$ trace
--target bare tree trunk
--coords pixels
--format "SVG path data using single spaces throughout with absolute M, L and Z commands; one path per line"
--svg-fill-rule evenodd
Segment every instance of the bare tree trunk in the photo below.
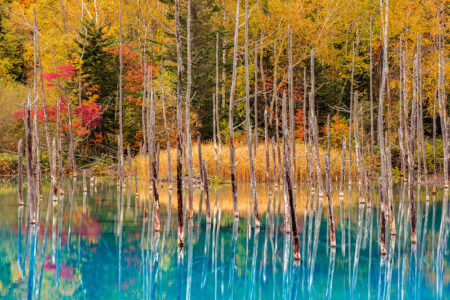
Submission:
M 23 151 L 22 147 L 23 142 L 22 138 L 21 138 L 18 143 L 18 201 L 20 206 L 22 206 L 24 205 L 23 196 L 23 168 L 22 155 Z
M 290 165 L 291 157 L 289 149 L 289 129 L 287 123 L 287 114 L 286 95 L 284 92 L 282 100 L 282 121 L 283 135 L 284 157 L 284 175 L 285 187 L 287 190 L 289 206 L 289 218 L 286 214 L 285 220 L 289 221 L 290 218 L 292 234 L 293 252 L 294 260 L 299 261 L 301 260 L 300 256 L 299 239 L 297 229 L 297 223 L 295 209 L 295 201 L 293 192 L 293 188 L 291 178 L 291 172 Z
M 62 195 L 64 194 L 63 188 L 62 175 L 63 170 L 62 165 L 62 152 L 61 131 L 61 111 L 60 113 L 61 105 L 61 97 L 58 97 L 57 104 L 57 141 L 58 161 L 58 180 L 59 194 Z
M 191 48 L 191 0 L 188 0 L 187 3 L 187 76 L 186 99 L 186 141 L 187 145 L 188 167 L 188 183 L 189 199 L 189 203 L 188 218 L 191 219 L 193 218 L 193 184 L 192 179 L 193 175 L 192 158 L 192 148 L 190 128 L 190 108 L 192 77 Z
M 213 94 L 213 134 L 214 154 L 214 159 L 216 175 L 217 177 L 219 173 L 218 164 L 218 157 L 217 140 L 217 133 L 216 114 L 216 107 L 217 101 L 216 94 Z
M 218 151 L 217 147 L 218 133 L 220 136 L 220 130 L 218 130 L 219 127 L 217 115 L 218 113 L 218 106 L 217 104 L 219 100 L 219 36 L 217 32 L 216 34 L 216 50 L 215 79 L 215 94 L 213 94 L 213 132 L 214 152 L 214 156 L 216 176 L 218 177 L 219 173 L 218 166 Z
M 354 64 L 355 58 L 355 42 L 353 42 L 352 47 L 352 58 L 351 75 L 351 79 L 350 100 L 350 108 L 349 121 L 350 127 L 349 125 L 348 141 L 349 163 L 349 167 L 348 171 L 349 173 L 348 182 L 350 186 L 352 182 L 352 139 L 351 128 L 353 113 L 353 100 L 354 94 L 353 96 L 354 82 L 354 70 L 355 62 Z
M 358 180 L 359 198 L 359 202 L 360 204 L 364 204 L 364 198 L 363 177 L 363 173 L 361 157 L 360 142 L 359 129 L 358 118 L 359 114 L 358 99 L 358 92 L 354 92 L 354 111 L 353 115 L 354 123 L 354 129 L 355 149 L 357 166 L 358 174 Z
M 275 147 L 273 139 L 270 139 L 271 143 L 272 155 L 273 169 L 272 173 L 273 171 L 274 183 L 274 187 L 276 188 L 278 184 L 277 173 L 277 167 L 276 163 L 277 159 L 276 158 L 276 154 Z
M 76 164 L 74 147 L 73 136 L 72 117 L 72 111 L 71 104 L 69 101 L 68 108 L 69 128 L 69 136 L 70 142 L 69 146 L 70 156 L 72 164 L 72 169 L 73 177 L 76 177 L 77 173 L 76 168 Z
M 156 232 L 160 232 L 160 223 L 159 210 L 160 206 L 159 201 L 159 196 L 157 180 L 158 175 L 157 168 L 155 148 L 155 112 L 156 108 L 155 105 L 154 92 L 152 89 L 150 97 L 150 114 L 149 136 L 148 140 L 149 142 L 149 168 L 151 169 L 150 174 L 150 183 L 152 188 L 153 194 L 153 207 L 154 229 Z
M 396 236 L 395 214 L 394 213 L 393 200 L 392 179 L 392 165 L 391 150 L 390 146 L 386 146 L 387 164 L 387 188 L 388 192 L 387 194 L 388 198 L 389 212 L 389 218 L 390 230 L 391 236 Z M 387 143 L 387 137 L 386 139 L 386 145 Z
M 272 98 L 271 107 L 271 111 L 273 111 L 274 107 L 278 102 L 278 83 L 277 72 L 278 62 L 277 45 L 277 41 L 276 39 L 273 43 L 273 50 L 274 62 L 273 79 Z M 270 124 L 272 124 L 272 119 L 273 117 L 271 113 L 269 120 Z
M 316 174 L 319 192 L 319 198 L 323 197 L 322 175 L 320 164 L 320 158 L 318 142 L 318 136 L 317 119 L 315 115 L 315 105 L 314 101 L 315 87 L 314 61 L 314 51 L 312 48 L 311 52 L 310 63 L 310 70 L 311 90 L 309 94 L 310 108 L 310 127 L 312 130 L 315 151 L 316 157 L 315 161 L 316 167 Z
M 142 151 L 144 156 L 147 152 L 147 147 L 148 143 L 147 139 L 146 112 L 146 108 L 147 98 L 146 100 L 147 92 L 147 79 L 148 75 L 147 72 L 147 68 L 145 58 L 144 59 L 144 64 L 143 85 L 143 93 L 142 97 L 141 114 L 142 131 L 143 139 L 143 147 Z M 166 112 L 165 111 L 164 106 L 164 86 L 163 89 L 163 112 Z M 162 77 L 163 79 L 163 66 L 161 66 Z M 144 46 L 144 54 L 145 52 L 145 44 Z M 164 118 L 165 117 L 165 113 L 164 114 Z M 170 164 L 170 159 L 169 162 Z
M 369 30 L 370 34 L 369 41 L 370 60 L 369 65 L 369 88 L 370 110 L 370 125 L 371 147 L 371 166 L 373 170 L 374 162 L 374 146 L 375 142 L 374 133 L 374 126 L 373 109 L 374 111 L 373 102 L 373 59 L 372 38 L 372 27 L 373 19 L 371 15 L 370 18 L 370 26 Z
M 202 157 L 201 144 L 201 140 L 200 133 L 197 137 L 198 152 L 199 170 L 199 171 L 201 182 L 204 186 L 204 182 L 205 178 L 204 179 L 203 174 L 204 176 L 201 163 L 203 161 Z
M 421 46 L 421 38 L 418 33 L 418 46 L 417 44 L 418 50 L 418 102 L 419 100 L 418 107 L 418 114 L 419 114 L 417 122 L 418 122 L 418 135 L 421 153 L 422 155 L 423 173 L 425 186 L 426 196 L 426 200 L 429 201 L 428 184 L 428 177 L 427 173 L 428 173 L 426 160 L 425 143 L 423 123 L 423 108 L 422 85 L 422 66 L 421 59 L 422 55 Z M 418 159 L 420 160 L 420 156 Z
M 278 166 L 278 175 L 279 183 L 280 187 L 283 180 L 284 172 L 282 171 L 283 167 L 283 165 L 281 159 L 280 141 L 279 134 L 279 118 L 278 107 L 279 109 L 278 103 L 278 99 L 276 99 L 275 102 L 275 139 L 277 148 Z M 285 207 L 287 208 L 287 204 Z
M 254 55 L 254 69 L 255 67 L 254 74 L 254 156 L 256 157 L 257 153 L 258 139 L 258 53 L 257 49 L 258 45 L 258 42 L 255 42 Z
M 124 158 L 123 153 L 123 114 L 122 110 L 123 102 L 123 83 L 122 79 L 123 75 L 123 44 L 122 15 L 122 0 L 119 0 L 119 48 L 120 46 L 119 53 L 119 136 L 120 140 L 119 157 L 119 165 L 121 172 L 121 183 L 124 184 L 123 171 L 124 166 L 123 165 Z
M 182 56 L 181 47 L 180 24 L 179 15 L 180 5 L 179 0 L 175 0 L 175 13 L 176 35 L 177 63 L 177 193 L 178 215 L 178 247 L 184 247 L 183 219 L 183 210 L 182 187 L 182 98 Z
M 383 118 L 383 105 L 387 73 L 388 71 L 388 58 L 387 54 L 388 32 L 388 0 L 385 0 L 385 18 L 383 26 L 383 62 L 382 77 L 380 85 L 379 99 L 378 108 L 378 140 L 380 148 L 381 164 L 381 176 L 380 181 L 381 187 L 380 191 L 381 219 L 381 255 L 384 256 L 386 255 L 385 235 L 385 219 L 386 193 L 386 168 L 385 145 L 384 133 Z M 380 9 L 382 12 L 382 4 L 380 1 Z
M 207 224 L 211 224 L 210 207 L 210 201 L 209 190 L 207 173 L 207 169 L 206 164 L 204 160 L 201 160 L 199 166 L 201 171 L 203 175 L 204 180 L 203 180 L 205 195 L 206 215 L 206 220 Z M 201 214 L 201 211 L 198 212 Z
M 31 124 L 31 94 L 29 94 L 28 99 L 28 103 L 25 111 L 24 112 L 24 116 L 26 143 L 27 172 L 28 192 L 28 201 L 30 208 L 30 224 L 36 224 L 35 201 L 35 194 L 34 161 L 35 163 L 34 156 L 35 154 L 33 150 L 33 134 Z
M 345 173 L 346 155 L 346 139 L 344 138 L 342 146 L 342 157 L 341 170 L 340 185 L 339 192 L 339 196 L 342 197 L 344 196 L 344 189 Z
M 33 121 L 34 125 L 32 130 L 34 131 L 34 140 L 36 160 L 35 172 L 37 189 L 38 194 L 37 213 L 37 218 L 39 218 L 39 211 L 40 203 L 43 197 L 42 190 L 42 177 L 41 160 L 39 137 L 38 129 L 37 110 L 38 112 L 37 103 L 37 96 L 35 99 L 35 113 L 33 118 L 34 120 Z
M 58 199 L 58 191 L 57 174 L 57 170 L 56 165 L 57 167 L 56 161 L 57 163 L 57 158 L 56 143 L 55 138 L 53 138 L 52 143 L 52 156 L 51 158 L 52 164 L 54 167 L 51 171 L 51 179 L 52 185 L 51 183 L 52 189 L 52 199 L 53 201 L 57 201 Z
M 415 186 L 414 167 L 414 147 L 416 139 L 416 129 L 417 115 L 416 111 L 417 105 L 417 92 L 416 88 L 417 82 L 417 55 L 414 60 L 413 83 L 413 94 L 411 106 L 410 134 L 409 151 L 408 159 L 409 165 L 409 188 L 410 206 L 411 228 L 411 244 L 417 244 L 416 230 L 415 199 L 414 190 Z
M 310 175 L 309 176 L 309 182 L 312 190 L 313 190 L 314 182 L 314 176 L 312 166 L 312 164 L 310 160 L 310 150 L 307 145 L 308 145 L 308 137 L 309 135 L 307 131 L 308 130 L 307 123 L 307 105 L 306 107 L 307 101 L 307 94 L 308 96 L 307 88 L 306 67 L 304 68 L 303 81 L 303 86 L 304 84 L 303 93 L 303 104 L 302 108 L 303 112 L 303 138 L 304 146 L 305 160 L 307 168 L 307 172 L 306 176 Z
M 264 140 L 265 144 L 266 164 L 266 180 L 268 192 L 268 195 L 271 196 L 272 192 L 271 191 L 270 167 L 270 159 L 268 141 L 269 141 L 268 134 L 268 126 L 267 113 L 268 104 L 266 101 L 264 111 Z M 269 203 L 270 201 L 270 197 L 269 198 Z
M 289 76 L 288 83 L 289 107 L 289 122 L 290 138 L 292 161 L 293 166 L 292 171 L 293 171 L 292 182 L 295 191 L 297 188 L 297 175 L 296 160 L 295 137 L 295 124 L 294 120 L 295 110 L 294 87 L 293 59 L 292 46 L 292 31 L 289 27 L 289 55 L 288 53 L 289 58 L 288 75 Z
M 83 191 L 83 193 L 87 193 L 87 188 L 86 173 L 86 169 L 83 169 L 82 174 Z
M 232 83 L 230 91 L 229 108 L 229 127 L 230 167 L 232 190 L 234 216 L 237 217 L 239 216 L 238 208 L 237 189 L 236 179 L 235 164 L 234 132 L 233 116 L 234 114 L 234 104 L 236 87 L 237 73 L 237 57 L 238 45 L 239 23 L 239 14 L 240 0 L 236 0 L 235 30 L 234 35 L 233 65 Z
M 248 151 L 250 164 L 251 180 L 251 194 L 252 192 L 251 200 L 253 197 L 254 205 L 255 223 L 255 227 L 260 227 L 260 223 L 259 216 L 257 199 L 256 186 L 255 170 L 253 161 L 252 140 L 252 129 L 250 117 L 251 106 L 250 105 L 250 85 L 249 70 L 248 47 L 248 0 L 245 0 L 245 42 L 244 46 L 245 58 L 245 72 L 246 84 L 245 88 L 246 94 L 246 125 L 247 131 Z
M 131 150 L 130 145 L 127 145 L 127 154 L 128 170 L 128 176 L 126 177 L 131 178 L 132 178 L 131 161 Z
M 50 158 L 52 157 L 51 142 L 48 128 L 47 115 L 46 99 L 44 89 L 44 84 L 42 63 L 41 59 L 40 46 L 39 31 L 37 26 L 36 15 L 34 12 L 34 29 L 36 32 L 36 41 L 39 69 L 41 94 L 43 109 L 44 128 L 47 146 L 48 156 Z M 53 165 L 52 164 L 51 158 L 49 161 L 50 169 L 51 170 L 57 166 Z
M 335 226 L 333 212 L 333 205 L 331 185 L 330 166 L 330 142 L 329 138 L 330 134 L 329 130 L 330 126 L 330 119 L 328 114 L 327 122 L 328 126 L 327 127 L 327 153 L 324 160 L 326 186 L 326 190 L 328 202 L 328 210 L 330 237 L 330 248 L 336 248 Z
M 162 97 L 161 96 L 163 113 L 164 128 L 166 140 L 166 144 L 168 164 L 168 172 L 169 190 L 173 189 L 172 188 L 172 175 L 171 158 L 171 154 L 170 152 L 171 148 L 170 143 L 169 134 L 167 126 L 167 121 L 165 103 L 165 98 L 164 77 L 164 69 L 163 60 L 161 60 L 161 77 Z
M 436 110 L 437 94 L 436 92 L 434 96 L 433 107 L 433 127 L 432 131 L 433 137 L 433 174 L 434 182 L 432 190 L 432 195 L 436 195 L 436 189 L 437 171 L 436 173 L 437 167 L 437 163 L 436 144 Z
M 408 145 L 409 137 L 408 125 L 407 120 L 409 115 L 408 112 L 408 102 L 407 87 L 406 64 L 406 49 L 402 54 L 402 64 L 403 68 L 402 73 L 402 85 L 403 91 L 402 95 L 403 101 L 403 119 L 402 117 L 403 124 L 402 128 L 403 127 L 405 146 L 405 158 L 406 162 L 404 178 L 404 182 L 405 182 L 410 179 L 406 175 L 406 171 L 407 169 L 409 173 L 409 163 L 408 158 L 410 154 L 409 153 L 409 143 Z M 407 47 L 407 45 L 405 45 L 405 50 Z
M 450 182 L 450 175 L 449 171 L 450 165 L 450 145 L 450 129 L 447 111 L 446 110 L 446 103 L 445 80 L 445 66 L 444 37 L 443 31 L 445 26 L 442 23 L 440 27 L 439 38 L 439 60 L 438 67 L 439 65 L 438 80 L 438 95 L 439 111 L 441 123 L 441 127 L 442 135 L 444 160 L 443 161 L 444 185 L 444 189 L 448 189 Z

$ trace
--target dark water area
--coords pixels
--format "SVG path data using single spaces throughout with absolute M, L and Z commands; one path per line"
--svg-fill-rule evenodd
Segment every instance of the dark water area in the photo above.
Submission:
M 395 221 L 397 236 L 390 237 L 388 222 L 386 238 L 387 257 L 380 257 L 379 197 L 374 186 L 372 207 L 359 206 L 357 186 L 347 186 L 343 199 L 336 194 L 333 199 L 333 209 L 336 231 L 337 249 L 330 249 L 327 199 L 311 193 L 307 185 L 300 185 L 296 192 L 297 216 L 302 263 L 293 263 L 292 236 L 283 232 L 284 208 L 282 191 L 276 190 L 269 196 L 265 185 L 258 186 L 258 197 L 261 219 L 261 229 L 254 229 L 254 220 L 248 218 L 250 195 L 249 183 L 238 185 L 240 219 L 234 219 L 232 212 L 231 186 L 214 187 L 210 190 L 211 212 L 211 224 L 206 224 L 205 203 L 198 201 L 205 195 L 198 190 L 194 194 L 194 219 L 184 221 L 185 248 L 181 249 L 177 246 L 177 225 L 176 190 L 170 191 L 167 185 L 160 185 L 160 209 L 161 231 L 154 233 L 150 192 L 144 185 L 138 189 L 140 197 L 136 200 L 134 183 L 130 182 L 125 189 L 119 191 L 113 179 L 99 179 L 98 187 L 90 186 L 84 194 L 80 178 L 75 182 L 68 178 L 65 182 L 65 195 L 52 202 L 48 181 L 44 185 L 44 196 L 39 205 L 38 224 L 29 226 L 27 206 L 19 207 L 17 199 L 17 182 L 13 179 L 4 179 L 0 186 L 0 299 L 250 299 L 450 299 L 450 257 L 449 252 L 450 212 L 448 202 L 448 193 L 438 188 L 436 195 L 426 200 L 424 187 L 417 186 L 416 204 L 417 244 L 411 245 L 409 201 L 407 187 L 399 184 L 394 187 Z

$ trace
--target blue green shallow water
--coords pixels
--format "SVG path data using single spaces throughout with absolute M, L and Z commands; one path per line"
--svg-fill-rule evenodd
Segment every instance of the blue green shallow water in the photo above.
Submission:
M 19 207 L 17 203 L 17 186 L 14 180 L 4 179 L 0 186 L 0 299 L 153 299 L 419 299 L 450 299 L 449 239 L 450 227 L 448 196 L 439 188 L 437 195 L 426 202 L 424 188 L 417 187 L 416 215 L 417 219 L 417 245 L 411 246 L 409 204 L 405 188 L 397 184 L 394 190 L 395 218 L 397 237 L 387 236 L 388 257 L 381 259 L 379 248 L 379 209 L 377 193 L 373 193 L 373 204 L 371 208 L 359 206 L 357 200 L 357 187 L 347 188 L 344 199 L 334 198 L 334 212 L 337 246 L 335 251 L 329 248 L 327 206 L 316 205 L 316 195 L 310 195 L 307 186 L 300 186 L 296 193 L 298 223 L 302 264 L 293 264 L 291 235 L 283 233 L 283 199 L 278 191 L 269 198 L 264 185 L 258 191 L 262 221 L 261 230 L 255 230 L 248 221 L 249 186 L 242 184 L 238 188 L 241 216 L 239 220 L 232 218 L 230 188 L 226 186 L 210 190 L 212 225 L 206 225 L 205 203 L 200 204 L 201 192 L 194 193 L 194 219 L 184 223 L 185 246 L 182 250 L 177 247 L 177 230 L 176 191 L 169 193 L 167 186 L 161 185 L 161 233 L 154 233 L 151 212 L 145 217 L 145 207 L 149 207 L 148 199 L 135 200 L 133 184 L 119 193 L 113 180 L 101 179 L 97 187 L 82 195 L 81 179 L 75 184 L 70 180 L 65 181 L 65 194 L 58 202 L 48 201 L 48 184 L 44 184 L 44 196 L 40 206 L 39 223 L 34 227 L 28 225 L 27 207 Z M 270 199 L 270 210 L 266 208 Z

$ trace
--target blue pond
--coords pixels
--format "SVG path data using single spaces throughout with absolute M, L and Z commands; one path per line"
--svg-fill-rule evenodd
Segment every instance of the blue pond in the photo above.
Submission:
M 81 179 L 74 183 L 71 178 L 65 181 L 65 194 L 57 201 L 51 201 L 48 182 L 44 183 L 44 196 L 39 205 L 38 223 L 34 226 L 29 225 L 27 206 L 19 208 L 17 198 L 17 182 L 13 179 L 4 179 L 0 184 L 0 299 L 267 299 L 450 299 L 450 260 L 449 251 L 450 213 L 447 193 L 438 188 L 436 195 L 426 200 L 424 187 L 417 186 L 416 205 L 417 245 L 412 245 L 410 239 L 410 220 L 408 192 L 405 186 L 397 185 L 394 189 L 394 218 L 397 235 L 391 237 L 387 226 L 386 242 L 388 256 L 380 257 L 379 197 L 374 186 L 371 207 L 358 205 L 358 186 L 347 186 L 344 197 L 333 196 L 333 206 L 337 246 L 335 250 L 330 249 L 327 201 L 310 192 L 308 185 L 300 185 L 296 191 L 297 217 L 302 263 L 293 263 L 291 235 L 284 232 L 284 202 L 282 192 L 276 189 L 269 197 L 266 186 L 258 185 L 258 201 L 262 224 L 260 230 L 255 230 L 252 219 L 249 220 L 250 188 L 248 184 L 238 185 L 240 219 L 235 219 L 232 214 L 231 188 L 227 185 L 210 189 L 211 224 L 206 223 L 204 195 L 199 189 L 194 192 L 194 218 L 188 221 L 185 204 L 184 235 L 185 247 L 181 249 L 177 246 L 177 223 L 176 190 L 170 191 L 167 185 L 160 184 L 160 206 L 161 231 L 154 233 L 150 193 L 147 187 L 139 187 L 139 199 L 135 197 L 134 182 L 119 192 L 113 179 L 100 178 L 97 187 L 90 186 L 88 193 L 83 193 Z

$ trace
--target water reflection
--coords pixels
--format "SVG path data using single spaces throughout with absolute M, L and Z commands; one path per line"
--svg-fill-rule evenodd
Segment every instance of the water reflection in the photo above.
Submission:
M 265 186 L 260 187 L 261 229 L 253 228 L 249 204 L 250 186 L 239 185 L 241 219 L 233 218 L 231 197 L 227 186 L 210 189 L 212 223 L 206 222 L 202 191 L 195 191 L 195 218 L 185 222 L 186 247 L 177 248 L 177 219 L 172 217 L 177 204 L 172 201 L 172 193 L 163 182 L 160 187 L 161 212 L 161 232 L 154 231 L 151 192 L 141 186 L 136 199 L 135 183 L 130 181 L 125 188 L 116 188 L 115 182 L 99 179 L 97 193 L 94 187 L 84 194 L 82 181 L 66 181 L 65 194 L 53 202 L 49 186 L 44 182 L 44 195 L 40 207 L 40 218 L 34 226 L 29 224 L 28 206 L 18 206 L 15 188 L 0 188 L 0 200 L 3 206 L 0 212 L 0 299 L 34 299 L 67 298 L 80 299 L 334 299 L 351 298 L 374 299 L 418 299 L 429 298 L 444 299 L 450 291 L 448 270 L 450 225 L 449 218 L 448 192 L 441 190 L 427 202 L 424 189 L 417 189 L 417 245 L 410 245 L 410 203 L 405 186 L 394 186 L 393 193 L 397 237 L 387 234 L 387 256 L 382 258 L 379 253 L 379 206 L 377 192 L 373 190 L 371 207 L 359 206 L 357 202 L 357 189 L 347 188 L 342 198 L 336 193 L 335 208 L 337 249 L 330 249 L 327 212 L 318 196 L 300 184 L 296 192 L 298 223 L 303 263 L 295 265 L 292 256 L 292 237 L 284 231 L 282 202 L 283 190 L 274 190 L 269 194 Z

